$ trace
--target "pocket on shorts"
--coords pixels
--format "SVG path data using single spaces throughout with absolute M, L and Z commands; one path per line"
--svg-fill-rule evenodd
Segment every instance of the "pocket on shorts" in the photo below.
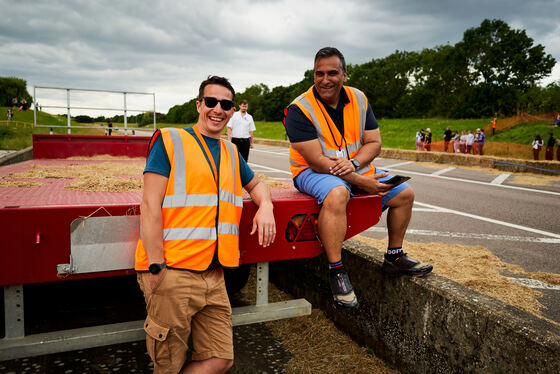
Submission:
M 164 365 L 170 362 L 169 346 L 167 340 L 170 329 L 162 324 L 155 321 L 148 315 L 144 324 L 144 330 L 146 333 L 146 340 L 148 353 L 155 365 Z

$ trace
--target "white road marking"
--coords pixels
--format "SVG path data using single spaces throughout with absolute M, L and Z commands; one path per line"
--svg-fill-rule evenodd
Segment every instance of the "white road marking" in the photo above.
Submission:
M 487 234 L 464 232 L 448 232 L 429 230 L 407 229 L 406 234 L 439 237 L 448 237 L 469 239 L 486 240 L 512 241 L 523 242 L 541 243 L 560 244 L 560 239 L 550 238 L 520 236 Z M 379 227 L 373 226 L 365 231 L 374 232 L 385 232 L 388 230 L 384 227 Z
M 514 186 L 499 184 L 492 184 L 488 182 L 484 182 L 458 178 L 435 175 L 417 172 L 406 170 L 408 171 L 393 169 L 390 167 L 383 167 L 383 169 L 398 173 L 404 173 L 408 175 L 414 175 L 430 177 L 449 180 L 462 182 L 465 183 L 470 183 L 504 188 L 516 190 L 534 192 L 547 194 L 556 195 L 560 196 L 560 192 L 549 191 L 545 190 L 541 190 Z
M 248 162 L 248 165 L 255 168 L 260 168 L 273 172 L 281 173 L 291 175 L 291 172 L 279 169 L 269 167 L 262 165 L 257 164 L 250 162 Z
M 560 235 L 558 234 L 545 231 L 524 226 L 506 222 L 476 215 L 464 212 L 449 209 L 416 201 L 413 203 L 427 208 L 436 209 L 440 212 L 445 213 L 450 213 L 492 223 L 516 229 L 518 229 L 560 239 Z
M 431 173 L 431 175 L 440 175 L 453 170 L 457 168 L 453 167 L 447 167 L 449 168 L 442 169 L 438 171 Z
M 254 148 L 250 150 L 253 151 L 265 153 L 271 154 L 284 156 L 289 154 L 289 151 L 280 151 L 278 152 L 265 150 L 258 148 Z
M 537 280 L 532 279 L 524 278 L 506 277 L 509 279 L 519 284 L 535 289 L 560 290 L 560 286 L 556 286 Z
M 414 206 L 412 210 L 415 212 L 437 212 L 439 211 L 435 209 L 425 208 L 416 208 Z
M 497 184 L 499 185 L 503 183 L 511 174 L 509 173 L 505 173 L 500 175 L 490 182 L 490 184 Z
M 406 162 L 396 163 L 396 164 L 380 167 L 380 168 L 384 170 L 388 170 L 390 168 L 411 164 L 414 162 L 412 161 L 408 161 Z

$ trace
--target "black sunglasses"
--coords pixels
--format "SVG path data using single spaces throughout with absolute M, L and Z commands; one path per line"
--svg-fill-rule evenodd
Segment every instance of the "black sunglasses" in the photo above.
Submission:
M 225 99 L 221 100 L 219 100 L 213 97 L 202 97 L 201 101 L 202 100 L 204 100 L 205 105 L 210 108 L 214 108 L 218 103 L 219 101 L 221 108 L 225 111 L 227 111 L 231 109 L 235 105 L 233 101 Z

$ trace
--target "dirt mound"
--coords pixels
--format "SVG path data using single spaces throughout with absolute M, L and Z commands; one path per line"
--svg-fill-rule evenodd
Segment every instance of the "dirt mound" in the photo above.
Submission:
M 497 120 L 496 129 L 496 133 L 500 132 L 523 123 L 529 123 L 536 122 L 549 121 L 553 123 L 555 118 L 555 114 L 551 113 L 536 115 L 526 113 L 522 113 L 522 114 L 507 118 Z M 492 130 L 491 124 L 489 124 L 484 127 L 485 134 L 491 134 Z

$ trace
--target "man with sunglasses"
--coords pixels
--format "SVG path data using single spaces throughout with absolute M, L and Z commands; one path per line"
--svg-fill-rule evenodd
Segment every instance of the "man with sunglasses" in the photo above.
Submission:
M 154 364 L 154 373 L 225 373 L 233 364 L 233 343 L 230 305 L 225 287 L 223 268 L 236 268 L 239 263 L 239 224 L 243 205 L 242 186 L 259 207 L 253 219 L 252 235 L 257 233 L 259 242 L 265 248 L 274 241 L 276 232 L 272 201 L 268 187 L 255 176 L 232 143 L 221 138 L 222 131 L 235 110 L 234 103 L 235 91 L 226 78 L 212 76 L 201 83 L 197 102 L 198 122 L 191 128 L 180 129 L 170 128 L 157 130 L 151 138 L 144 175 L 144 186 L 141 207 L 141 238 L 137 246 L 135 268 L 138 273 L 138 282 L 144 294 L 147 306 L 147 317 L 144 325 L 148 352 Z M 192 337 L 192 360 L 186 364 L 189 336 Z
M 414 198 L 413 190 L 405 183 L 394 186 L 383 183 L 392 177 L 383 170 L 377 169 L 371 163 L 381 150 L 381 138 L 377 122 L 365 95 L 355 88 L 344 86 L 347 76 L 345 58 L 336 48 L 326 47 L 317 52 L 314 63 L 314 85 L 292 102 L 288 108 L 285 121 L 286 130 L 290 140 L 290 167 L 296 188 L 316 198 L 321 207 L 318 220 L 318 233 L 325 250 L 329 266 L 329 281 L 335 305 L 344 308 L 357 308 L 358 301 L 342 262 L 341 249 L 346 232 L 346 205 L 354 193 L 366 193 L 382 195 L 382 210 L 387 209 L 388 247 L 383 266 L 383 272 L 393 275 L 408 274 L 422 277 L 433 269 L 430 264 L 422 264 L 407 256 L 402 249 L 403 240 L 411 215 Z
M 239 106 L 239 111 L 235 112 L 227 125 L 227 135 L 229 140 L 236 144 L 243 158 L 248 161 L 250 148 L 253 148 L 253 133 L 256 129 L 252 116 L 247 112 L 248 108 L 248 104 L 247 100 L 242 100 Z

